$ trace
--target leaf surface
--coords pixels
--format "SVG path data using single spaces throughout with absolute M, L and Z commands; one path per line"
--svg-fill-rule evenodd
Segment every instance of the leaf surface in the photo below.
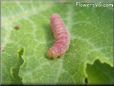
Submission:
M 76 7 L 75 2 L 69 1 L 71 2 L 56 2 L 49 0 L 51 1 L 18 1 L 3 1 L 2 4 L 2 30 L 1 28 L 2 36 L 1 43 L 4 50 L 2 53 L 2 83 L 16 83 L 14 82 L 16 81 L 12 82 L 12 76 L 15 75 L 11 73 L 12 67 L 13 69 L 19 60 L 15 58 L 17 58 L 19 54 L 18 50 L 23 48 L 25 50 L 24 51 L 21 57 L 23 59 L 23 63 L 20 65 L 18 65 L 19 71 L 16 75 L 17 76 L 21 78 L 22 78 L 22 83 L 25 84 L 38 84 L 36 83 L 45 84 L 68 83 L 81 84 L 85 84 L 84 80 L 87 75 L 86 71 L 87 63 L 92 63 L 97 59 L 110 65 L 111 66 L 113 66 L 113 12 L 112 8 L 99 7 L 93 8 L 95 7 L 83 7 L 77 6 Z M 53 34 L 50 28 L 50 18 L 53 13 L 57 13 L 60 14 L 64 21 L 71 35 L 71 42 L 70 47 L 68 51 L 64 56 L 59 59 L 52 60 L 48 59 L 47 52 L 50 47 L 51 47 L 55 40 L 53 36 Z M 16 26 L 20 27 L 18 28 L 20 29 L 15 29 Z

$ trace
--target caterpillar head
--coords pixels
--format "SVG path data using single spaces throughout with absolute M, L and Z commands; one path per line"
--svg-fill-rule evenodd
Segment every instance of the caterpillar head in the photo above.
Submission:
M 58 57 L 58 56 L 54 49 L 52 48 L 51 47 L 48 51 L 48 54 L 49 58 L 54 58 Z

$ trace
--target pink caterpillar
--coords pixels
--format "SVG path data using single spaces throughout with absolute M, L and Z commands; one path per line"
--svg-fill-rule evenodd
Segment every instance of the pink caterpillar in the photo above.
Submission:
M 48 50 L 48 56 L 52 58 L 57 58 L 55 57 L 63 56 L 68 49 L 69 48 L 70 40 L 70 35 L 61 17 L 57 14 L 53 14 L 51 17 L 51 29 L 53 33 L 55 38 L 55 42 L 52 47 Z

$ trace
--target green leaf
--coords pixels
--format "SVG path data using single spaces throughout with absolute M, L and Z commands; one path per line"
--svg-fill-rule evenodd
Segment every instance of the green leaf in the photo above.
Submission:
M 50 1 L 42 1 L 37 1 L 2 1 L 2 27 L 1 31 L 2 33 L 1 46 L 4 50 L 2 53 L 2 83 L 4 84 L 8 84 L 17 83 L 12 80 L 12 78 L 17 78 L 22 79 L 22 83 L 25 84 L 53 84 L 60 83 L 65 84 L 63 83 L 70 84 L 68 83 L 79 84 L 84 84 L 85 82 L 84 80 L 86 76 L 87 78 L 86 69 L 87 63 L 92 63 L 97 59 L 98 59 L 102 62 L 104 62 L 113 67 L 113 12 L 112 7 L 108 8 L 104 7 L 84 7 L 76 6 L 74 1 L 67 2 L 63 1 L 63 2 L 48 0 Z M 51 47 L 55 40 L 53 36 L 53 34 L 50 28 L 50 18 L 53 13 L 57 13 L 60 14 L 64 21 L 71 35 L 71 42 L 70 47 L 67 53 L 62 57 L 58 59 L 52 60 L 48 59 L 47 52 L 50 47 Z M 18 59 L 19 52 L 16 52 L 20 49 L 24 49 L 24 53 L 20 55 L 22 60 L 16 59 L 17 57 Z M 13 70 L 14 74 L 11 73 L 13 67 L 15 70 Z M 18 60 L 20 65 L 18 65 L 17 66 Z M 17 73 L 15 67 L 18 69 Z M 23 60 L 23 63 L 20 62 Z M 15 28 L 18 27 L 18 29 Z M 14 76 L 16 77 L 11 77 Z
M 86 69 L 88 76 L 87 80 L 88 78 L 88 83 L 91 84 L 114 84 L 114 80 L 113 82 L 114 78 L 114 67 L 110 67 L 108 64 L 104 63 L 102 63 L 98 60 L 96 60 L 93 65 L 88 64 Z

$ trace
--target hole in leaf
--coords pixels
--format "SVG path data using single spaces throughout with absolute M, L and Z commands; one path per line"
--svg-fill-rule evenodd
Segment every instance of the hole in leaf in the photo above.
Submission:
M 17 24 L 14 28 L 15 30 L 19 30 L 20 28 L 19 24 L 18 26 Z
M 19 75 L 18 76 L 20 67 L 23 63 L 23 61 L 22 57 L 24 50 L 22 47 L 18 52 L 17 57 L 17 62 L 13 68 L 11 68 L 12 80 L 14 83 L 15 84 L 22 84 L 22 79 Z
M 85 80 L 85 84 L 88 84 L 88 80 L 86 76 Z
M 108 64 L 106 63 L 102 63 L 98 60 L 97 60 L 92 64 L 87 64 L 87 66 L 86 70 L 88 77 L 88 84 L 114 84 L 114 67 L 112 67 Z

